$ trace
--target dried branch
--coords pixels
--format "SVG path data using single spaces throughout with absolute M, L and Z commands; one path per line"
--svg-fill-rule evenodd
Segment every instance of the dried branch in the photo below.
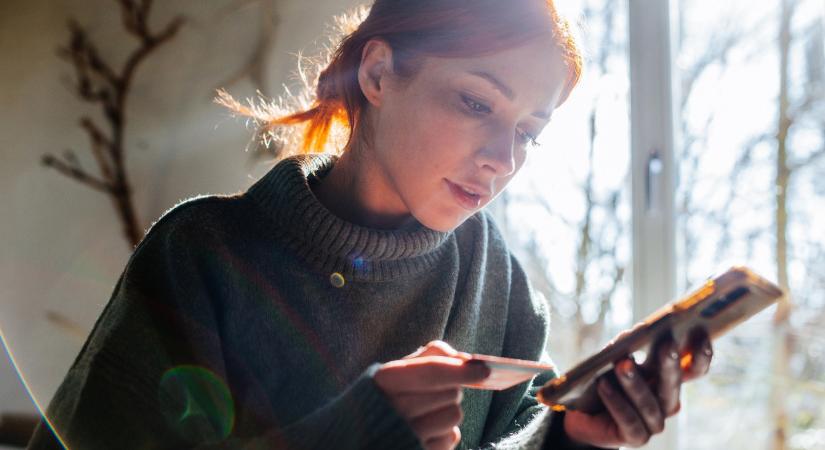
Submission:
M 111 158 L 112 143 L 94 123 L 89 117 L 83 117 L 80 122 L 80 126 L 86 131 L 90 139 L 91 148 L 92 152 L 105 180 L 113 180 L 114 176 Z
M 46 319 L 52 324 L 56 326 L 68 334 L 78 339 L 83 340 L 87 337 L 88 331 L 87 329 L 63 314 L 52 310 L 47 310 L 45 314 Z
M 124 158 L 125 112 L 133 78 L 137 68 L 153 50 L 174 37 L 184 22 L 182 17 L 176 17 L 159 32 L 152 32 L 147 24 L 153 0 L 117 0 L 124 29 L 138 39 L 140 45 L 129 54 L 122 68 L 118 72 L 101 57 L 98 48 L 91 42 L 85 29 L 74 19 L 68 21 L 70 36 L 68 45 L 58 49 L 58 55 L 69 62 L 74 69 L 75 77 L 74 89 L 81 99 L 91 104 L 99 104 L 108 126 L 107 134 L 87 116 L 81 117 L 80 126 L 90 138 L 90 149 L 101 175 L 95 176 L 82 168 L 76 155 L 70 151 L 65 152 L 62 158 L 52 155 L 44 155 L 41 160 L 43 165 L 54 169 L 66 176 L 112 197 L 128 241 L 133 248 L 142 239 L 142 230 L 134 208 Z
M 71 178 L 96 190 L 106 193 L 111 193 L 111 188 L 107 182 L 91 175 L 86 172 L 72 161 L 65 161 L 51 155 L 44 155 L 42 158 L 42 164 L 55 169 L 59 172 Z

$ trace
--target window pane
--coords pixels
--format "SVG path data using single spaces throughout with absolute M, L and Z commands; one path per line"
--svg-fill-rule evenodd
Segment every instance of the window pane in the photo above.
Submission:
M 680 176 L 677 194 L 678 225 L 679 291 L 683 291 L 733 264 L 743 264 L 790 289 L 789 312 L 775 306 L 747 322 L 716 342 L 714 362 L 709 377 L 686 386 L 685 406 L 679 433 L 681 449 L 825 449 L 825 330 L 825 271 L 825 240 L 820 230 L 825 226 L 825 176 L 825 123 L 823 33 L 823 3 L 819 0 L 730 1 L 711 4 L 697 0 L 678 1 L 680 24 L 677 61 L 681 92 L 681 141 L 677 144 Z

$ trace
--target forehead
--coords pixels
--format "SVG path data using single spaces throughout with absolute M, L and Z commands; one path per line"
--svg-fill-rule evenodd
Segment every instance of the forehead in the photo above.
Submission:
M 434 82 L 439 80 L 452 81 L 467 79 L 489 84 L 495 88 L 501 90 L 505 97 L 512 97 L 513 102 L 540 107 L 543 111 L 550 105 L 555 106 L 555 101 L 566 83 L 569 71 L 559 46 L 551 37 L 533 40 L 519 46 L 498 51 L 494 53 L 473 57 L 453 58 L 429 57 L 424 59 L 419 75 Z

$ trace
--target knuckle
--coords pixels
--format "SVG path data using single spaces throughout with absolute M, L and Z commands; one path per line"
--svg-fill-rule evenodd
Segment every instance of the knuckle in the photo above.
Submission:
M 657 421 L 661 419 L 662 415 L 661 408 L 657 404 L 647 403 L 642 408 L 641 413 L 646 417 L 652 418 Z
M 461 389 L 456 389 L 451 393 L 452 395 L 452 403 L 458 405 L 460 405 L 463 399 L 463 393 Z
M 649 433 L 645 433 L 640 440 L 639 444 L 637 445 L 642 446 L 643 446 L 647 444 L 650 440 L 651 436 Z
M 456 424 L 460 423 L 463 419 L 463 413 L 461 407 L 457 405 L 449 405 L 445 410 L 445 414 L 446 420 L 450 423 Z
M 650 434 L 645 430 L 636 430 L 631 433 L 628 441 L 630 445 L 636 447 L 640 447 L 645 445 L 649 442 L 650 438 Z
M 654 434 L 658 434 L 663 432 L 665 428 L 665 424 L 664 419 L 660 416 L 655 420 L 651 426 L 651 430 L 650 431 Z
M 681 407 L 678 398 L 671 403 L 669 410 L 668 408 L 668 414 L 670 415 L 674 415 L 678 413 Z
M 461 432 L 458 426 L 456 426 L 451 430 L 452 438 L 452 443 L 456 444 L 456 443 L 460 442 L 461 436 Z
M 634 423 L 628 430 L 628 440 L 632 445 L 636 446 L 640 446 L 646 444 L 650 436 L 645 427 L 639 423 Z
M 442 450 L 445 448 L 443 444 L 443 441 L 437 439 L 435 440 L 430 440 L 425 443 L 424 448 L 427 450 Z
M 456 353 L 456 350 L 449 344 L 443 341 L 439 340 L 435 341 L 432 342 L 434 342 L 434 346 L 440 350 L 443 353 L 447 355 L 452 355 Z

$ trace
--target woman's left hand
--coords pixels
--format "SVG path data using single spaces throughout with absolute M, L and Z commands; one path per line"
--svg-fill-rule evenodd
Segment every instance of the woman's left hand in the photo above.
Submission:
M 638 447 L 647 443 L 652 436 L 662 432 L 665 426 L 665 419 L 676 414 L 680 409 L 680 384 L 703 375 L 708 371 L 712 356 L 710 339 L 704 329 L 696 329 L 691 332 L 688 345 L 681 352 L 673 338 L 669 336 L 658 341 L 653 352 L 644 364 L 640 366 L 630 357 L 617 362 L 614 369 L 615 376 L 603 376 L 595 381 L 595 389 L 606 411 L 593 415 L 577 411 L 568 411 L 564 417 L 564 429 L 570 439 L 575 442 L 602 447 Z

